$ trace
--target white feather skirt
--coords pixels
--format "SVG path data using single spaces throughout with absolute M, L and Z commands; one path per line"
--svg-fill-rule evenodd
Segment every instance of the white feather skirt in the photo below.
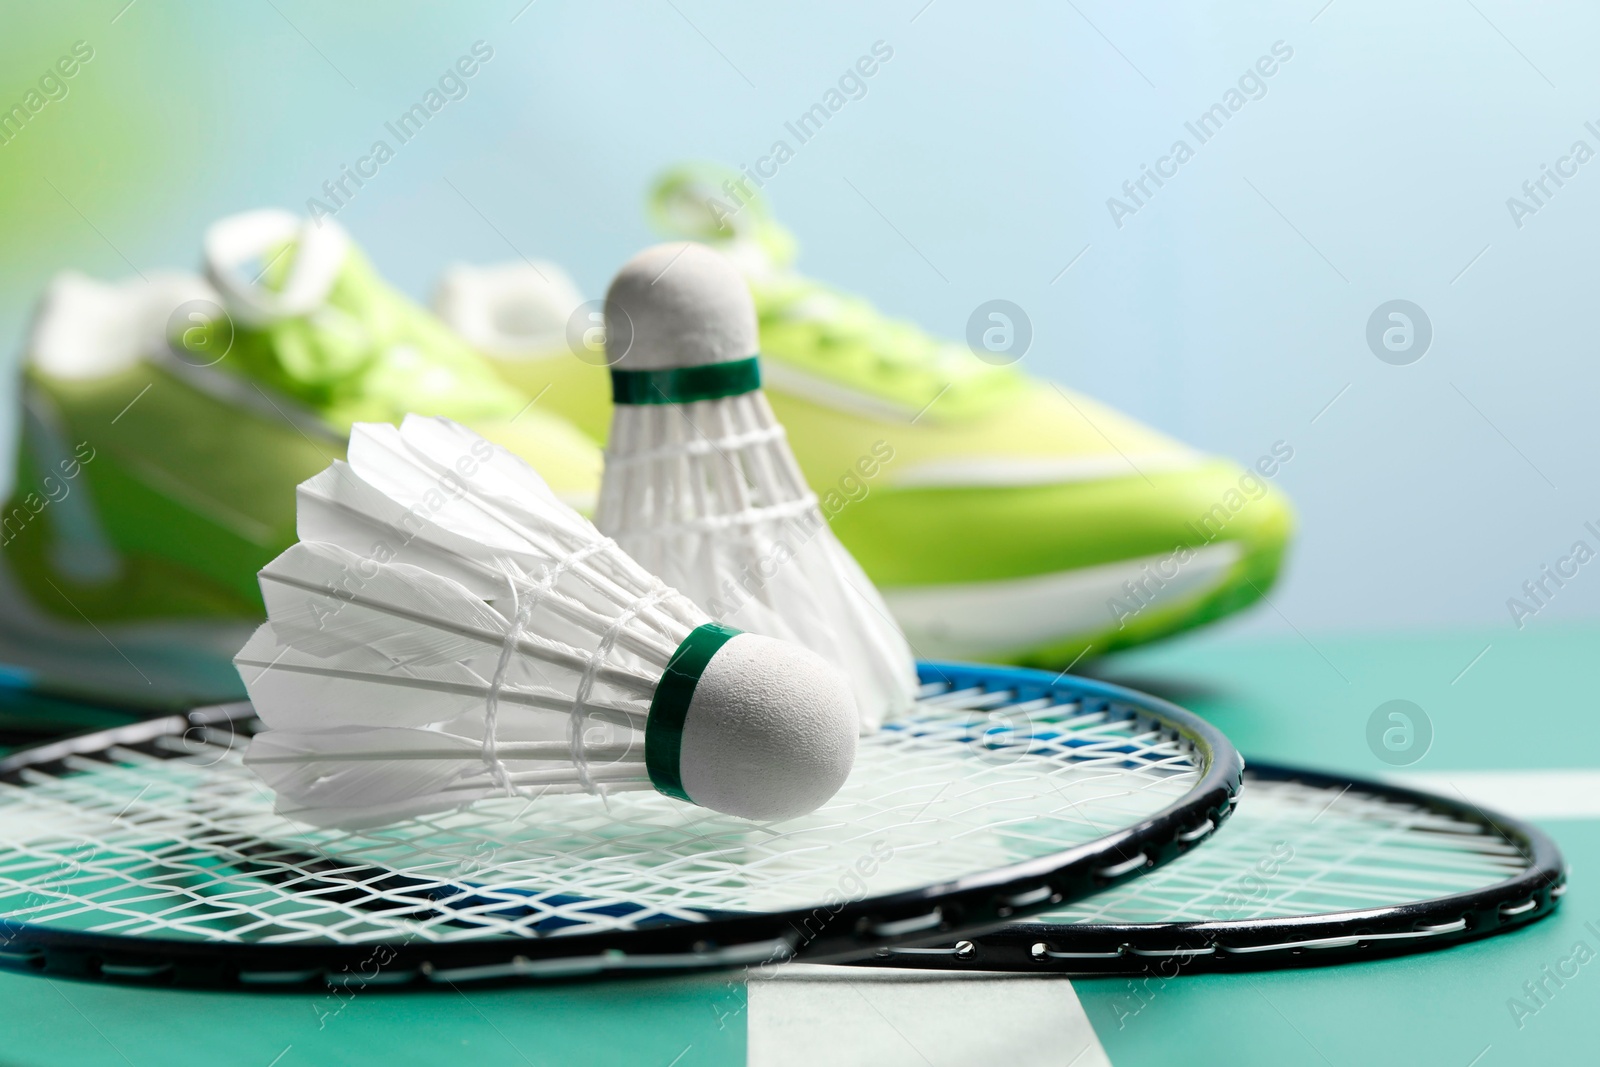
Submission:
M 641 565 L 693 599 L 714 618 L 738 628 L 803 644 L 841 669 L 852 682 L 865 733 L 912 706 L 917 681 L 913 654 L 879 593 L 829 527 L 761 390 L 733 397 L 682 404 L 619 405 L 615 408 L 595 524 Z

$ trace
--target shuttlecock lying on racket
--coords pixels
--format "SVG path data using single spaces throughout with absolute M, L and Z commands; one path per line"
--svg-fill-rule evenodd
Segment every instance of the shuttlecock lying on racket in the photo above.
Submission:
M 910 707 L 918 680 L 911 651 L 878 592 L 828 526 L 760 386 L 756 312 L 745 282 L 731 262 L 702 244 L 679 243 L 656 246 L 634 257 L 617 275 L 606 297 L 607 357 L 612 366 L 614 411 L 595 523 L 644 565 L 730 625 L 803 644 L 845 672 L 855 693 L 864 731 Z
M 299 486 L 297 543 L 259 572 L 268 618 L 235 659 L 256 710 L 268 729 L 254 739 L 245 761 L 275 789 L 283 813 L 326 826 L 372 825 L 505 794 L 602 793 L 650 788 L 726 813 L 764 821 L 811 812 L 838 791 L 853 763 L 858 715 L 846 681 L 816 654 L 792 644 L 719 626 L 682 594 L 667 587 L 563 503 L 525 462 L 448 420 L 409 416 L 401 426 L 356 424 L 347 459 Z

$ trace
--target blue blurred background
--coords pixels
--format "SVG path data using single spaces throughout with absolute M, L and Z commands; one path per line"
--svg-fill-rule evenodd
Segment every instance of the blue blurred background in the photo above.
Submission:
M 1295 452 L 1277 481 L 1297 502 L 1302 528 L 1281 589 L 1223 633 L 1492 627 L 1516 639 L 1507 601 L 1600 519 L 1590 435 L 1599 376 L 1590 326 L 1600 161 L 1589 162 L 1518 224 L 1506 202 L 1581 139 L 1600 151 L 1600 76 L 1590 54 L 1600 13 L 1578 3 L 1519 5 L 1502 0 L 1316 0 L 1268 5 L 978 4 L 956 0 L 776 5 L 686 0 L 584 5 L 543 0 L 426 5 L 265 0 L 224 6 L 100 0 L 7 11 L 0 99 L 8 108 L 76 40 L 95 49 L 67 93 L 0 150 L 0 331 L 20 340 L 32 303 L 53 272 L 70 266 L 107 278 L 168 266 L 196 267 L 202 229 L 220 214 L 268 204 L 300 209 L 480 40 L 494 51 L 469 86 L 338 213 L 390 278 L 421 299 L 446 263 L 545 257 L 565 264 L 591 296 L 652 235 L 643 194 L 661 168 L 688 158 L 750 164 L 879 40 L 894 56 L 766 188 L 771 206 L 802 240 L 801 269 L 959 338 L 975 305 L 1000 296 L 1024 307 L 1036 332 L 1025 363 L 1203 448 L 1250 462 L 1284 440 Z M 1120 227 L 1106 204 L 1181 137 L 1275 45 L 1292 52 L 1253 98 Z M 1392 298 L 1417 303 L 1433 323 L 1432 347 L 1412 365 L 1382 363 L 1366 343 L 1368 316 Z M 1600 612 L 1600 566 L 1569 583 L 1527 626 L 1547 628 Z M 15 426 L 9 398 L 0 408 L 0 437 L 9 449 Z

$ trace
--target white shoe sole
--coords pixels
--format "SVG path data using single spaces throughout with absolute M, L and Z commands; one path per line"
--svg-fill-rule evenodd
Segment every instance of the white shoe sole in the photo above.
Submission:
M 885 599 L 920 658 L 974 659 L 1008 654 L 1101 633 L 1182 601 L 1202 598 L 1222 585 L 1243 552 L 1237 542 L 1219 542 L 1196 549 L 1188 561 L 1178 565 L 1170 552 L 1051 574 L 998 581 L 881 589 Z M 1126 582 L 1138 587 L 1137 597 L 1129 591 Z

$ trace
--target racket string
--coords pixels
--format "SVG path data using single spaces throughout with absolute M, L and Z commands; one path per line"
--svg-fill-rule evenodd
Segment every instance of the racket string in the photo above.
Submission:
M 1082 923 L 1194 922 L 1263 919 L 1395 905 L 1480 888 L 1519 874 L 1526 867 L 1519 852 L 1508 842 L 1485 833 L 1480 825 L 1386 798 L 1349 789 L 1335 798 L 1333 789 L 1291 781 L 1251 780 L 1226 831 L 1205 847 L 1144 878 L 1042 917 L 1040 921 Z
M 1198 761 L 1177 739 L 1116 708 L 1051 697 L 1018 700 L 1015 692 L 927 688 L 919 715 L 863 744 L 861 771 L 834 802 L 810 819 L 765 830 L 647 794 L 612 796 L 609 816 L 590 796 L 547 797 L 534 806 L 506 797 L 386 829 L 355 832 L 312 830 L 272 814 L 270 793 L 240 762 L 239 739 L 223 730 L 70 760 L 57 772 L 25 771 L 21 783 L 0 790 L 0 914 L 18 914 L 21 897 L 34 893 L 28 920 L 152 936 L 257 942 L 364 941 L 403 937 L 437 941 L 624 929 L 810 903 L 856 890 L 848 874 L 858 862 L 892 852 L 870 885 L 874 893 L 935 882 L 1081 844 L 1153 813 L 1188 791 L 1198 779 Z M 73 866 L 62 859 L 69 840 L 97 844 L 94 862 Z M 962 761 L 952 783 L 952 752 Z

